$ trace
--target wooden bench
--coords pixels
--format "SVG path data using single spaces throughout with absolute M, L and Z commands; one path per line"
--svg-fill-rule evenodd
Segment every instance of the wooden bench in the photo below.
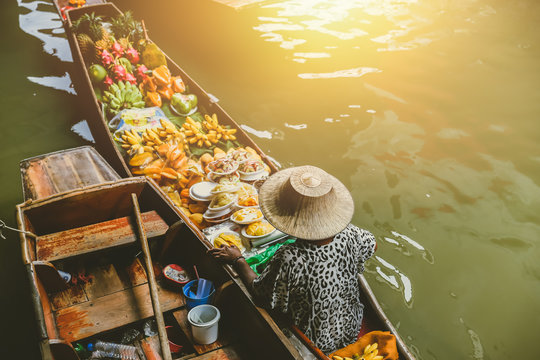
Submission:
M 38 260 L 50 262 L 118 246 L 134 243 L 138 241 L 136 226 L 133 219 L 129 217 L 123 217 L 117 219 L 45 235 L 38 237 L 36 244 L 36 251 Z M 151 211 L 141 214 L 148 240 L 165 234 L 168 228 L 168 226 L 155 211 Z

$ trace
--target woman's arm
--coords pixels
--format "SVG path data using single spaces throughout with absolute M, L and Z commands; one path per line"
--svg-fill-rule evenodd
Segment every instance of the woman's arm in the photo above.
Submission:
M 250 291 L 252 290 L 253 281 L 257 276 L 256 274 L 247 263 L 245 259 L 241 254 L 240 250 L 235 246 L 224 246 L 220 248 L 216 248 L 206 251 L 215 258 L 233 266 L 238 273 L 241 279 Z

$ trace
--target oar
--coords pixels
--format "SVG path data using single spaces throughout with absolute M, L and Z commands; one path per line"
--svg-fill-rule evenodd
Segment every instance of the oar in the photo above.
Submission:
M 141 246 L 144 255 L 151 298 L 154 314 L 157 324 L 162 353 L 165 360 L 172 360 L 172 355 L 171 355 L 162 312 L 159 300 L 157 285 L 154 274 L 152 261 L 146 235 L 144 228 L 137 196 L 135 193 L 131 193 L 134 211 L 138 229 Z

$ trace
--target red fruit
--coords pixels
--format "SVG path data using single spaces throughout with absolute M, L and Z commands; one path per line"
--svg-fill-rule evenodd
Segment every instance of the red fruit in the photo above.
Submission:
M 101 57 L 103 65 L 110 65 L 114 60 L 112 56 L 107 50 L 103 50 L 101 54 Z
M 135 85 L 137 82 L 136 78 L 135 77 L 135 76 L 130 73 L 127 73 L 125 77 L 124 76 L 124 80 L 130 82 L 130 83 Z
M 138 63 L 140 59 L 139 54 L 134 48 L 129 48 L 126 52 L 126 54 L 125 55 L 132 64 L 136 64 Z
M 106 76 L 103 82 L 107 87 L 108 87 L 113 84 L 113 81 L 111 77 L 107 76 Z
M 143 80 L 147 78 L 148 77 L 147 72 L 149 71 L 147 67 L 145 65 L 141 65 L 139 66 L 138 66 L 135 73 L 139 79 Z
M 124 48 L 117 42 L 115 42 L 112 46 L 111 48 L 113 53 L 116 57 L 120 57 L 122 56 L 124 52 Z
M 121 65 L 114 65 L 113 68 L 113 72 L 116 79 L 117 80 L 121 80 L 125 79 L 127 72 L 125 68 Z

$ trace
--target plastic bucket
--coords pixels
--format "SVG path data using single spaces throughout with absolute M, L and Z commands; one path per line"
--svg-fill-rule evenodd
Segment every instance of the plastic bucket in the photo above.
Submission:
M 195 343 L 204 345 L 213 343 L 218 339 L 218 324 L 220 317 L 220 313 L 219 309 L 212 305 L 206 304 L 197 306 L 190 310 L 187 317 L 192 329 L 192 333 Z
M 183 293 L 186 299 L 186 306 L 188 310 L 190 310 L 198 305 L 209 304 L 212 302 L 213 296 L 215 292 L 214 286 L 212 283 L 212 289 L 209 294 L 205 297 L 201 298 L 194 298 L 189 295 L 192 287 L 197 286 L 198 279 L 196 279 L 187 283 L 183 288 Z

